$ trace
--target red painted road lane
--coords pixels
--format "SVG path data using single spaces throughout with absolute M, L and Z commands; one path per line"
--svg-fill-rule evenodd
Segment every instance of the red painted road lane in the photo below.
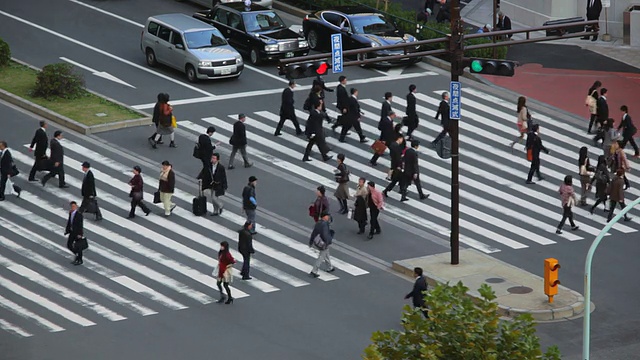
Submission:
M 609 104 L 611 117 L 617 121 L 621 118 L 620 106 L 624 104 L 629 106 L 631 116 L 640 118 L 640 73 L 630 73 L 574 70 L 545 68 L 538 64 L 526 64 L 516 69 L 516 75 L 512 77 L 484 76 L 488 80 L 496 85 L 512 90 L 517 93 L 561 109 L 588 120 L 588 110 L 584 103 L 588 89 L 595 80 L 600 80 L 604 87 L 608 89 L 607 99 Z M 514 94 L 514 107 L 516 102 L 516 95 Z

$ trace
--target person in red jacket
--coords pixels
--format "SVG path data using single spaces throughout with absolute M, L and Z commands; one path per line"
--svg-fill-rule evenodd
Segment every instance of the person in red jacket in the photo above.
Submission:
M 217 303 L 222 303 L 229 304 L 233 303 L 233 299 L 229 285 L 232 281 L 233 273 L 232 275 L 233 266 L 236 262 L 229 250 L 229 245 L 227 241 L 223 241 L 220 245 L 220 249 L 218 253 L 217 284 L 221 296 Z M 225 303 L 225 296 L 222 290 L 223 285 L 227 294 L 227 298 Z
M 150 210 L 143 201 L 143 180 L 141 174 L 141 168 L 136 165 L 133 168 L 134 177 L 128 182 L 131 187 L 130 195 L 131 199 L 131 209 L 128 218 L 135 218 L 135 210 L 138 205 L 142 209 L 147 217 L 151 211 Z

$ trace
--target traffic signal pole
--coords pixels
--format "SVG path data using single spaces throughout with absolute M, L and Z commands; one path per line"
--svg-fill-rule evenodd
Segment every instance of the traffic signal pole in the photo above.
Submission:
M 462 120 L 453 120 L 449 119 L 449 134 L 451 138 L 451 167 L 452 171 L 451 182 L 451 231 L 450 236 L 451 258 L 451 264 L 455 265 L 459 264 L 459 207 L 460 203 L 459 198 L 459 122 Z M 460 9 L 459 0 L 452 0 L 450 4 L 451 24 L 451 29 L 450 44 L 449 48 L 451 56 L 451 82 L 458 82 L 460 74 L 464 71 L 463 61 L 464 53 L 462 46 L 464 31 L 460 14 Z

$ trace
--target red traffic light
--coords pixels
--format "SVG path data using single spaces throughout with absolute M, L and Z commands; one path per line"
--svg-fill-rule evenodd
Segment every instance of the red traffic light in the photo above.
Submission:
M 326 62 L 322 62 L 318 67 L 317 71 L 316 69 L 317 74 L 322 75 L 323 75 L 327 72 L 328 68 L 328 64 Z

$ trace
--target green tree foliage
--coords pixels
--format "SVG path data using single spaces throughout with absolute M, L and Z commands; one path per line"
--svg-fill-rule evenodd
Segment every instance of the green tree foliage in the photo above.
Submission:
M 47 64 L 38 75 L 33 93 L 33 96 L 49 99 L 57 97 L 68 99 L 74 99 L 86 94 L 84 88 L 85 84 L 83 76 L 73 71 L 73 66 L 66 63 Z
M 535 334 L 535 324 L 530 314 L 521 315 L 510 321 L 501 321 L 493 290 L 484 283 L 479 290 L 481 298 L 473 300 L 466 295 L 468 289 L 460 282 L 453 287 L 448 284 L 438 285 L 425 295 L 426 306 L 429 310 L 429 319 L 424 318 L 421 311 L 405 306 L 402 318 L 402 331 L 392 330 L 373 333 L 372 344 L 364 350 L 363 360 L 372 360 L 531 360 L 536 359 L 557 360 L 561 358 L 558 348 L 554 346 L 549 348 L 546 353 L 542 353 L 538 337 Z
M 420 33 L 422 40 L 440 38 L 451 32 L 449 23 L 427 23 Z M 505 59 L 507 54 L 508 46 L 498 46 L 496 52 L 496 56 L 494 57 L 493 48 L 469 50 L 465 51 L 465 56 L 475 58 L 486 58 Z M 469 46 L 490 43 L 493 41 L 488 37 L 483 37 L 479 38 L 469 39 L 464 41 L 464 45 Z M 448 48 L 449 44 L 447 43 L 431 44 L 432 49 L 443 49 Z M 472 34 L 471 30 L 467 30 L 465 34 Z
M 8 65 L 9 65 L 11 58 L 11 53 L 9 45 L 2 39 L 0 37 L 0 67 L 4 67 Z

